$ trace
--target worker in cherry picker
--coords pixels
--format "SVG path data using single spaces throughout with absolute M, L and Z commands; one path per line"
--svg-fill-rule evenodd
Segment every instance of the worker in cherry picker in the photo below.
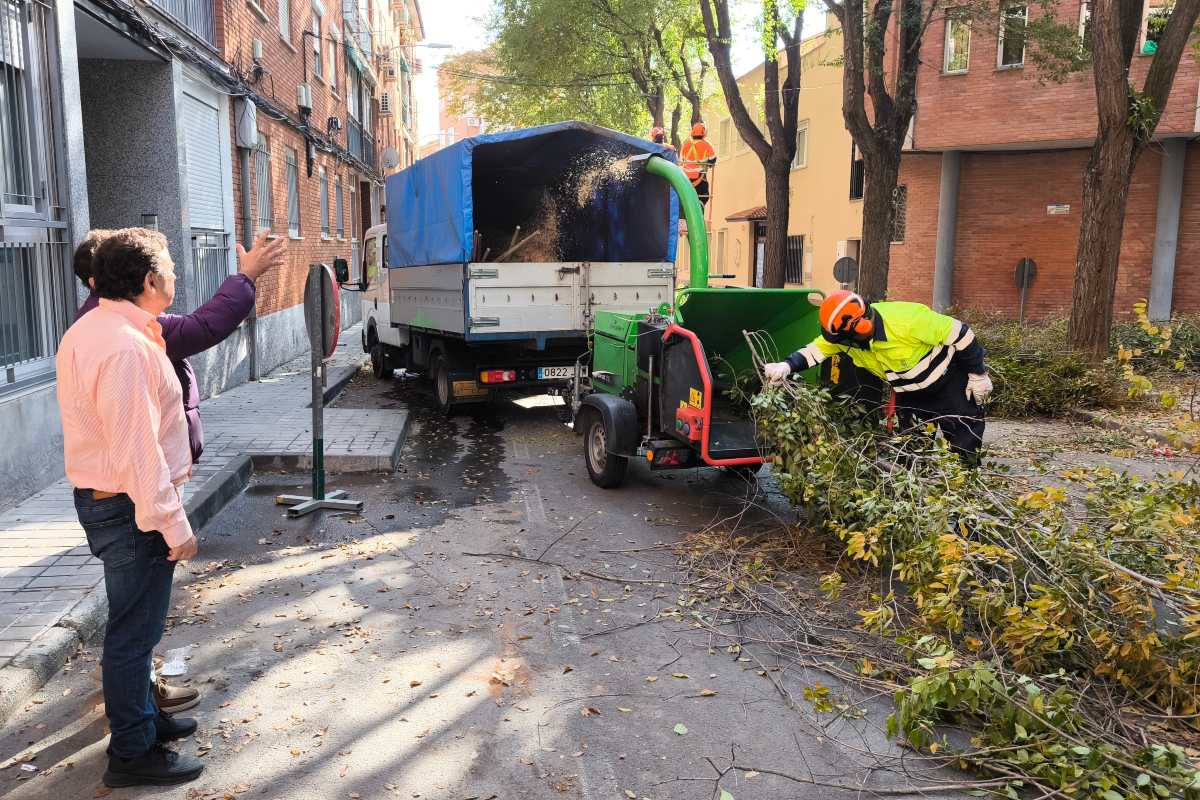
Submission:
M 716 154 L 714 148 L 706 139 L 706 125 L 702 122 L 697 122 L 692 129 L 692 137 L 682 145 L 680 153 L 681 166 L 696 190 L 702 204 L 706 204 L 709 198 L 710 192 L 707 175 L 708 169 L 716 163 Z
M 651 141 L 673 151 L 675 147 L 667 141 L 667 135 L 665 129 L 660 126 L 656 126 L 651 129 L 650 136 Z
M 890 301 L 867 304 L 857 293 L 839 289 L 820 301 L 819 316 L 821 334 L 805 347 L 791 354 L 785 361 L 765 365 L 764 371 L 769 382 L 780 383 L 792 374 L 820 364 L 827 357 L 842 352 L 854 363 L 887 383 L 896 394 L 896 412 L 903 427 L 910 428 L 919 423 L 931 423 L 940 429 L 950 447 L 969 463 L 976 462 L 985 427 L 983 404 L 994 388 L 984 363 L 985 351 L 968 325 L 919 303 Z

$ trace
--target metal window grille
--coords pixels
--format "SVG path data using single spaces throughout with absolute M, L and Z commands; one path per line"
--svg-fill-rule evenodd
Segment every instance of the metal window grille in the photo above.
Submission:
M 328 237 L 330 233 L 330 213 L 328 176 L 324 168 L 322 167 L 319 174 L 320 184 L 320 209 L 321 231 L 322 236 Z
M 192 309 L 197 308 L 215 295 L 221 284 L 228 275 L 228 263 L 229 251 L 228 234 L 210 231 L 193 230 L 191 235 L 192 251 L 192 277 L 191 284 L 194 290 Z
M 891 235 L 890 241 L 894 243 L 901 243 L 905 242 L 907 214 L 907 185 L 898 185 L 893 191 L 893 213 Z
M 336 235 L 340 238 L 344 238 L 345 234 L 344 213 L 344 199 L 342 182 L 340 177 L 335 179 L 335 206 L 336 228 Z
M 280 36 L 286 41 L 290 41 L 290 0 L 278 0 L 278 24 Z
M 271 159 L 268 138 L 260 134 L 255 153 L 255 196 L 257 211 L 257 230 L 267 229 L 269 231 L 273 229 L 274 221 Z
M 188 29 L 205 41 L 212 45 L 216 44 L 215 31 L 215 21 L 214 4 L 212 0 L 151 0 L 152 4 L 176 19 Z
M 852 143 L 852 155 L 850 179 L 850 187 L 849 198 L 852 200 L 862 199 L 864 195 L 865 181 L 865 168 L 863 160 L 855 145 Z
M 35 123 L 35 111 L 31 104 L 34 81 L 29 27 L 25 21 L 26 3 L 21 0 L 0 0 L 0 154 L 0 204 L 32 211 L 38 198 L 35 194 L 37 184 Z
M 45 230 L 46 241 L 20 242 L 0 241 L 0 394 L 52 372 L 57 343 L 74 317 L 74 298 L 73 276 L 70 267 L 70 246 L 60 229 Z
M 804 235 L 788 235 L 786 244 L 785 283 L 796 284 L 802 284 L 804 280 L 803 268 L 804 250 Z
M 301 230 L 301 217 L 299 191 L 299 178 L 297 154 L 294 150 L 289 149 L 286 153 L 286 169 L 288 216 L 288 224 L 289 236 L 299 237 Z

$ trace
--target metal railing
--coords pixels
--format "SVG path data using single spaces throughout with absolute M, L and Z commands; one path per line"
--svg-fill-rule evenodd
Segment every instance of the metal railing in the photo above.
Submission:
M 343 15 L 346 29 L 355 39 L 361 51 L 366 54 L 374 53 L 371 27 L 360 9 L 358 0 L 343 0 Z
M 350 154 L 357 158 L 373 170 L 377 167 L 377 150 L 375 138 L 364 129 L 363 125 L 352 117 L 347 117 L 347 143 Z
M 0 241 L 0 394 L 54 372 L 53 360 L 59 340 L 73 319 L 75 310 L 75 297 L 73 279 L 69 264 L 70 247 L 61 230 L 49 230 L 50 242 L 22 242 Z
M 191 236 L 192 254 L 191 309 L 194 310 L 214 296 L 222 283 L 228 277 L 229 235 L 222 232 L 193 230 Z
M 150 0 L 153 5 L 173 17 L 202 39 L 212 45 L 216 46 L 215 25 L 215 12 L 213 0 Z

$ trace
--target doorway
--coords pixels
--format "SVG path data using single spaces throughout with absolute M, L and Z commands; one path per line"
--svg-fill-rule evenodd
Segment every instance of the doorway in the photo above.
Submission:
M 759 288 L 764 288 L 766 228 L 766 222 L 756 220 L 753 224 L 753 263 L 752 286 Z

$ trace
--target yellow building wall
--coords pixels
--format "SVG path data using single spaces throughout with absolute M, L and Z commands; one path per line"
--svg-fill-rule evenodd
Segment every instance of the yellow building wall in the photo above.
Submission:
M 802 46 L 803 67 L 799 111 L 801 126 L 807 125 L 807 151 L 800 164 L 792 168 L 788 234 L 804 236 L 803 281 L 789 284 L 830 291 L 839 287 L 831 272 L 836 259 L 847 254 L 856 256 L 862 229 L 862 200 L 849 200 L 852 140 L 842 117 L 842 45 L 839 29 L 809 38 Z M 710 274 L 731 274 L 731 279 L 710 278 L 710 285 L 753 286 L 754 223 L 746 221 L 727 221 L 727 217 L 765 204 L 765 176 L 760 161 L 739 136 L 720 92 L 705 114 L 709 140 L 717 152 L 718 162 L 710 174 L 711 199 L 705 211 L 710 245 Z M 743 98 L 762 129 L 763 69 L 761 65 L 739 79 Z M 681 283 L 687 283 L 689 263 L 686 240 L 681 238 L 677 265 Z M 781 54 L 781 77 L 785 65 Z

